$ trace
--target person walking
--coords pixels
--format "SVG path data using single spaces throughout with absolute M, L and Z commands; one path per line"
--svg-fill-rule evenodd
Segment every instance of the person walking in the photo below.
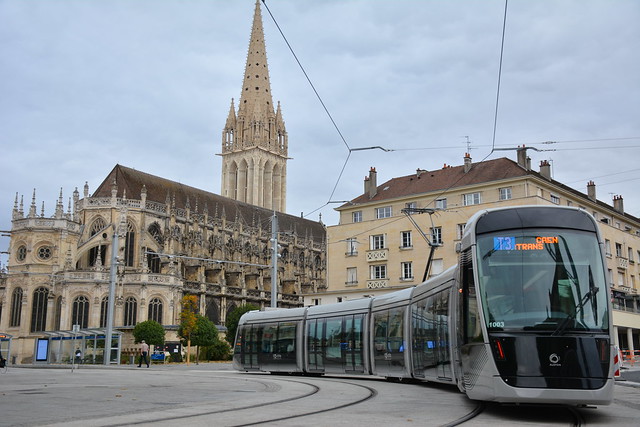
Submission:
M 140 350 L 141 354 L 140 361 L 138 367 L 141 367 L 143 360 L 146 364 L 148 369 L 149 367 L 149 346 L 143 339 L 141 342 Z

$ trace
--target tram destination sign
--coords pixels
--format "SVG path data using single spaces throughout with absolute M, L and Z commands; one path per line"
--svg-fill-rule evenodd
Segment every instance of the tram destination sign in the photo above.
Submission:
M 494 251 L 520 251 L 539 250 L 543 250 L 545 244 L 558 244 L 558 236 L 536 236 L 533 241 L 518 243 L 515 236 L 511 236 L 494 237 Z

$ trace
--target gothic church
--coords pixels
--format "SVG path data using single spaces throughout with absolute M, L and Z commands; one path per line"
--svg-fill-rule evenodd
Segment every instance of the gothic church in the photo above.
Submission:
M 133 346 L 132 328 L 139 322 L 151 319 L 161 323 L 167 332 L 166 341 L 176 341 L 182 295 L 191 294 L 198 296 L 200 312 L 218 325 L 223 325 L 227 314 L 240 304 L 251 303 L 263 307 L 270 305 L 272 291 L 271 216 L 276 215 L 279 224 L 277 274 L 277 300 L 280 307 L 302 306 L 302 294 L 326 288 L 326 232 L 323 224 L 286 214 L 286 168 L 288 141 L 280 105 L 274 109 L 271 94 L 259 0 L 256 4 L 240 100 L 237 113 L 233 102 L 222 133 L 222 194 L 218 195 L 117 164 L 91 195 L 87 183 L 81 196 L 77 188 L 65 210 L 62 189 L 53 215 L 45 215 L 44 208 L 38 213 L 35 189 L 28 207 L 17 193 L 13 209 L 8 272 L 0 289 L 0 331 L 13 337 L 11 351 L 17 363 L 34 363 L 38 340 L 60 336 L 77 324 L 82 334 L 106 328 L 112 250 L 118 256 L 113 327 L 122 337 L 122 348 Z M 63 354 L 54 354 L 46 362 L 56 363 L 65 361 Z M 113 247 L 113 234 L 120 234 L 117 247 Z M 94 350 L 93 363 L 99 363 Z

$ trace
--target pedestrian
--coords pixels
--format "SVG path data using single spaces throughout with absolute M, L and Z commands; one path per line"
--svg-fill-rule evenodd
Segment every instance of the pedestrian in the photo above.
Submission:
M 149 351 L 149 345 L 143 340 L 142 339 L 140 348 L 141 356 L 140 361 L 138 367 L 141 367 L 143 360 L 146 364 L 148 369 L 149 367 L 149 355 L 148 357 Z
M 82 353 L 80 349 L 78 347 L 75 352 L 75 363 L 77 364 L 81 364 L 82 362 Z

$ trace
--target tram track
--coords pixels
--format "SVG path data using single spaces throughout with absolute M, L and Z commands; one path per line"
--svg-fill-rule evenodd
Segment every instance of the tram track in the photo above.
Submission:
M 128 421 L 121 423 L 115 423 L 101 424 L 111 427 L 134 425 L 144 425 L 160 423 L 164 425 L 173 421 L 187 421 L 196 418 L 226 414 L 229 419 L 236 419 L 241 418 L 249 412 L 267 406 L 271 407 L 280 405 L 284 405 L 282 412 L 295 409 L 286 405 L 305 399 L 313 397 L 322 392 L 322 387 L 309 380 L 278 378 L 274 380 L 266 381 L 261 380 L 257 381 L 267 389 L 274 389 L 273 382 L 280 382 L 301 384 L 310 388 L 308 392 L 281 399 L 221 409 L 196 411 L 188 414 L 183 412 L 179 415 L 171 415 L 161 412 L 151 417 L 147 416 L 139 421 Z M 331 383 L 338 383 L 366 390 L 365 395 L 354 400 L 318 409 L 307 411 L 299 411 L 289 415 L 261 418 L 247 422 L 233 423 L 223 423 L 227 427 L 243 427 L 285 421 L 329 412 L 360 404 L 376 396 L 378 392 L 372 387 L 342 380 L 335 380 Z M 255 411 L 250 415 L 255 416 Z

